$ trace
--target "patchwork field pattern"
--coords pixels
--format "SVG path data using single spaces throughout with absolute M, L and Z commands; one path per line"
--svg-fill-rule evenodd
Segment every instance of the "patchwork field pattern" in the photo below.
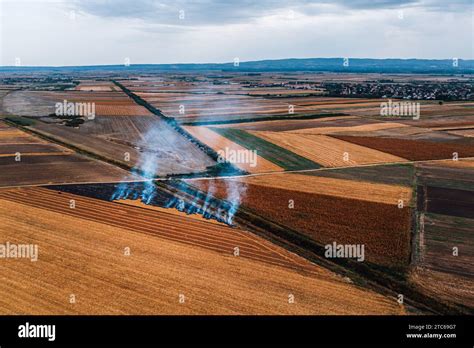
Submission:
M 234 142 L 250 150 L 255 150 L 258 155 L 286 170 L 311 169 L 316 169 L 321 167 L 320 165 L 306 158 L 288 150 L 280 146 L 274 144 L 243 130 L 227 128 L 211 128 L 212 130 Z
M 298 232 L 322 245 L 336 242 L 342 244 L 364 244 L 366 261 L 394 269 L 404 270 L 408 266 L 410 250 L 410 220 L 411 210 L 408 205 L 411 194 L 411 188 L 386 185 L 379 185 L 346 181 L 347 186 L 343 186 L 345 180 L 326 178 L 320 178 L 304 175 L 286 174 L 282 175 L 260 176 L 241 180 L 239 191 L 245 192 L 242 204 L 246 208 L 269 220 Z M 226 197 L 227 186 L 223 180 L 212 180 L 193 181 L 192 184 L 203 190 L 209 190 L 210 185 L 217 196 Z M 399 198 L 406 198 L 404 208 L 398 208 L 397 203 Z
M 210 147 L 217 152 L 222 151 L 219 153 L 230 154 L 224 159 L 231 160 L 230 155 L 232 153 L 236 154 L 240 152 L 243 153 L 248 153 L 249 149 L 238 144 L 221 135 L 213 130 L 202 126 L 187 126 L 183 128 L 196 138 Z M 242 161 L 238 163 L 234 163 L 237 167 L 250 173 L 268 172 L 275 171 L 282 171 L 282 168 L 261 156 L 259 156 L 257 152 L 256 163 L 249 163 L 249 161 Z
M 0 79 L 0 144 L 0 240 L 39 244 L 39 261 L 1 260 L 0 314 L 393 314 L 472 313 L 474 309 L 474 236 L 474 141 L 472 136 L 474 110 L 469 77 L 460 75 L 319 73 L 301 72 L 248 72 L 235 69 L 188 73 L 144 69 L 140 74 L 133 66 L 124 73 L 73 72 L 67 78 L 21 75 Z M 381 117 L 381 106 L 391 98 L 395 101 L 420 102 L 420 117 Z M 64 101 L 95 104 L 95 118 L 73 116 L 73 121 L 55 114 L 55 105 Z M 330 260 L 323 250 L 333 244 L 364 247 L 363 261 L 347 255 Z M 447 100 L 434 100 L 434 94 L 446 92 Z M 405 305 L 397 303 L 397 294 L 407 295 Z M 75 306 L 67 301 L 71 293 L 78 297 Z M 417 81 L 421 95 L 409 89 Z M 295 296 L 295 303 L 288 303 L 290 293 Z
M 87 182 L 105 182 L 121 180 L 131 180 L 138 179 L 138 177 L 116 167 L 77 154 L 67 148 L 45 141 L 4 123 L 0 121 L 0 186 L 26 185 L 60 183 Z
M 15 91 L 7 95 L 3 100 L 3 108 L 9 114 L 34 117 L 46 117 L 56 112 L 56 103 L 64 103 L 64 101 L 75 103 L 95 103 L 95 114 L 98 116 L 150 116 L 152 115 L 148 110 L 141 106 L 134 103 L 134 101 L 121 91 L 113 91 L 109 92 L 103 91 L 90 91 L 78 90 L 76 91 L 55 92 L 37 91 Z
M 9 260 L 4 263 L 3 271 L 6 281 L 2 282 L 0 305 L 2 314 L 248 314 L 315 314 L 319 313 L 346 314 L 404 314 L 404 308 L 399 306 L 394 299 L 351 285 L 327 270 L 314 265 L 243 231 L 225 232 L 231 229 L 204 222 L 198 222 L 164 213 L 153 214 L 151 219 L 157 223 L 150 225 L 119 218 L 122 210 L 152 215 L 145 209 L 106 202 L 87 202 L 79 197 L 76 211 L 67 207 L 69 196 L 45 189 L 34 189 L 30 192 L 18 190 L 0 191 L 1 238 L 24 243 L 38 243 L 40 254 L 38 262 Z M 288 305 L 289 290 L 299 300 L 295 306 Z M 236 244 L 241 247 L 242 255 L 235 257 L 232 253 Z M 68 300 L 72 292 L 78 301 L 73 306 Z M 126 257 L 123 250 L 130 247 L 131 255 Z M 179 295 L 185 296 L 185 303 L 179 303 Z M 105 210 L 100 214 L 96 213 L 98 205 Z M 35 219 L 34 227 L 26 220 Z
M 474 244 L 473 240 L 474 226 L 474 168 L 468 159 L 458 161 L 442 161 L 434 163 L 417 165 L 417 193 L 419 221 L 419 244 L 416 267 L 412 274 L 412 281 L 427 293 L 448 303 L 453 303 L 459 306 L 474 307 L 474 273 L 471 266 L 474 261 Z

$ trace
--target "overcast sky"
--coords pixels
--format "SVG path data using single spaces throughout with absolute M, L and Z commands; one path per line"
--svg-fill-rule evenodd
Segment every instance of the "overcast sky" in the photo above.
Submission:
M 194 0 L 42 0 L 36 1 L 0 0 L 0 65 L 15 65 L 15 59 L 23 65 L 82 65 L 123 64 L 128 57 L 131 64 L 150 63 L 180 63 L 231 62 L 236 56 L 242 61 L 266 59 L 324 57 L 381 58 L 456 58 L 473 59 L 473 0 L 332 0 L 253 0 Z

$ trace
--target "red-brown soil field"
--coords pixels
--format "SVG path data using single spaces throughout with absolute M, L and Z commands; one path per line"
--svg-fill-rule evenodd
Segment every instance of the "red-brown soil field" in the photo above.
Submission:
M 240 189 L 244 193 L 243 206 L 270 220 L 304 234 L 322 245 L 329 244 L 336 242 L 342 244 L 365 244 L 366 260 L 370 262 L 389 267 L 404 268 L 408 266 L 410 250 L 410 208 L 406 207 L 400 209 L 394 204 L 386 204 L 326 195 L 306 193 L 278 188 L 260 186 L 240 183 L 246 187 Z M 216 196 L 226 197 L 226 186 L 223 180 L 196 180 L 191 183 L 204 190 L 208 189 L 210 185 L 214 185 Z M 289 209 L 289 200 L 294 200 L 294 209 Z
M 438 142 L 421 141 L 415 140 L 372 137 L 340 136 L 342 135 L 331 135 L 332 137 L 349 142 L 374 149 L 391 154 L 411 160 L 419 161 L 420 160 L 445 159 L 453 158 L 453 153 L 457 152 L 460 158 L 463 157 L 470 157 L 474 156 L 474 146 L 466 144 L 461 144 Z

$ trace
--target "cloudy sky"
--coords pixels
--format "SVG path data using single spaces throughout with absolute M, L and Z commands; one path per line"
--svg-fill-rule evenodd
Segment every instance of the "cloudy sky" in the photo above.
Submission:
M 242 61 L 265 59 L 323 57 L 380 58 L 473 58 L 473 4 L 472 0 L 272 0 L 35 0 L 0 0 L 0 65 L 15 65 L 15 61 L 25 65 L 82 65 L 123 64 L 127 58 L 131 64 L 150 63 L 231 62 L 236 56 Z

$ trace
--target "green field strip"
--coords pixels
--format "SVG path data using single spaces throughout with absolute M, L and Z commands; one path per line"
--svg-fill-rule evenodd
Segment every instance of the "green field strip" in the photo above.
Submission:
M 210 128 L 210 129 L 232 141 L 250 150 L 256 150 L 258 155 L 286 170 L 317 169 L 323 167 L 316 163 L 290 151 L 240 129 L 226 128 Z

